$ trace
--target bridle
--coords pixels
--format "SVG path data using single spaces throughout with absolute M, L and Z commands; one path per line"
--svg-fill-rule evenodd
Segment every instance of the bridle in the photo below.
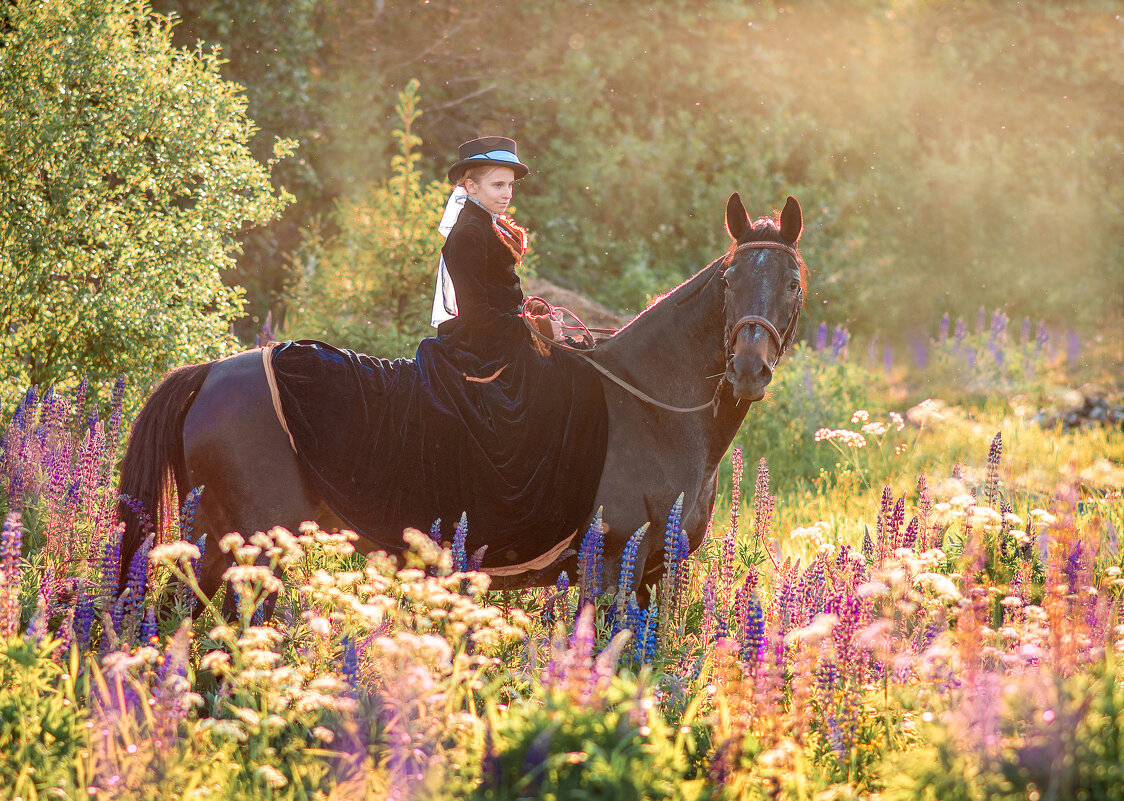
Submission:
M 769 368 L 774 369 L 780 358 L 792 346 L 799 318 L 799 312 L 803 304 L 803 289 L 797 291 L 794 307 L 783 335 L 769 319 L 759 315 L 744 315 L 734 325 L 727 328 L 725 336 L 725 349 L 728 365 L 733 357 L 733 347 L 741 331 L 751 325 L 759 325 L 767 331 L 776 347 L 776 355 Z M 726 258 L 727 265 L 739 251 L 750 249 L 767 249 L 778 250 L 788 253 L 796 262 L 799 268 L 803 270 L 803 261 L 799 253 L 795 248 L 783 243 L 775 242 L 753 242 L 737 246 Z M 726 293 L 728 298 L 731 291 L 727 280 Z M 727 299 L 726 308 L 730 305 Z M 723 276 L 725 281 L 725 270 Z
M 658 401 L 614 374 L 589 356 L 592 349 L 579 349 L 556 341 L 545 336 L 534 327 L 526 311 L 527 304 L 533 300 L 545 301 L 541 298 L 529 297 L 524 300 L 522 318 L 531 334 L 551 347 L 574 353 L 611 381 L 645 402 L 662 409 L 677 413 L 693 413 L 713 407 L 716 415 L 720 390 L 727 379 L 724 371 L 709 402 L 692 407 L 678 407 Z M 767 331 L 776 346 L 777 354 L 769 368 L 774 368 L 782 355 L 788 350 L 794 339 L 803 302 L 802 288 L 797 294 L 785 331 L 782 335 L 771 321 L 760 315 L 745 315 L 731 326 L 727 326 L 724 336 L 724 349 L 727 370 L 734 356 L 733 351 L 737 336 L 750 325 L 759 325 Z M 750 249 L 768 249 L 784 251 L 794 258 L 802 272 L 804 263 L 799 253 L 794 247 L 779 242 L 751 242 L 737 246 L 722 259 L 725 263 L 720 273 L 725 284 L 724 307 L 728 307 L 731 290 L 725 274 L 729 264 L 737 253 Z M 592 332 L 611 333 L 612 330 L 589 328 L 579 322 L 579 327 L 587 336 Z

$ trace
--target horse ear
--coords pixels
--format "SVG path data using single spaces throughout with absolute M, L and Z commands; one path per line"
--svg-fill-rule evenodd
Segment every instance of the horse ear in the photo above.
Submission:
M 780 232 L 783 239 L 788 242 L 795 244 L 801 235 L 803 225 L 801 207 L 795 197 L 789 196 L 781 213 L 780 224 Z
M 736 243 L 749 225 L 749 218 L 738 193 L 734 192 L 730 197 L 727 203 L 725 218 L 725 228 Z

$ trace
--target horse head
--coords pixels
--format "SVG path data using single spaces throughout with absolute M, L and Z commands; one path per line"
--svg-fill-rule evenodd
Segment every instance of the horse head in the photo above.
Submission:
M 737 398 L 752 401 L 761 400 L 771 380 L 776 363 L 795 340 L 799 314 L 805 301 L 807 269 L 797 249 L 797 242 L 802 230 L 802 213 L 798 202 L 790 195 L 781 213 L 779 224 L 771 219 L 750 220 L 736 191 L 727 202 L 725 226 L 733 241 L 724 261 L 726 346 L 727 360 L 725 376 Z

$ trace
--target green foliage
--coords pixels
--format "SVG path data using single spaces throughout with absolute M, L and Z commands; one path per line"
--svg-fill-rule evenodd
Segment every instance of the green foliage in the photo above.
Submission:
M 293 336 L 317 338 L 365 352 L 386 355 L 409 355 L 429 328 L 429 306 L 442 240 L 438 228 L 447 192 L 441 182 L 424 183 L 418 168 L 420 139 L 413 133 L 413 124 L 419 115 L 417 85 L 414 80 L 399 95 L 396 111 L 401 127 L 394 131 L 399 153 L 392 158 L 392 178 L 363 188 L 355 197 L 338 201 L 329 221 L 340 232 L 327 240 L 319 231 L 309 232 L 301 258 L 308 270 L 295 292 L 290 332 Z
M 832 473 L 849 461 L 831 447 L 815 447 L 814 435 L 821 427 L 835 428 L 849 421 L 856 410 L 883 409 L 889 400 L 884 376 L 842 356 L 833 356 L 830 350 L 818 351 L 799 343 L 776 372 L 766 400 L 752 406 L 734 444 L 743 446 L 747 464 L 755 464 L 762 456 L 767 460 L 773 484 L 787 488 L 800 480 L 811 481 L 823 473 Z M 880 480 L 877 475 L 865 479 L 870 482 Z
M 1036 797 L 1046 800 L 1075 799 L 1124 799 L 1124 683 L 1124 674 L 1116 657 L 1111 657 L 1072 677 L 1026 681 L 1021 693 L 1009 693 L 999 702 L 1005 706 L 994 743 L 981 743 L 980 733 L 961 728 L 953 715 L 941 724 L 925 726 L 923 745 L 893 758 L 885 767 L 887 801 L 982 801 L 987 798 L 1008 801 Z
M 86 795 L 84 772 L 87 743 L 86 709 L 79 701 L 77 689 L 77 659 L 72 659 L 68 668 L 57 660 L 62 643 L 49 638 L 42 641 L 16 636 L 0 642 L 0 784 L 9 798 L 27 798 L 46 797 L 51 789 L 65 793 L 65 797 L 76 798 Z
M 125 0 L 68 0 L 49 3 L 22 3 L 6 7 L 0 38 L 0 320 L 0 358 L 5 366 L 0 395 L 10 396 L 27 385 L 74 382 L 84 375 L 99 383 L 124 371 L 142 388 L 169 367 L 229 352 L 228 326 L 241 312 L 241 292 L 222 284 L 221 273 L 231 266 L 236 236 L 244 225 L 264 222 L 277 214 L 286 200 L 272 193 L 267 169 L 252 159 L 246 144 L 253 130 L 238 87 L 220 78 L 215 57 L 174 49 L 168 22 L 152 14 L 146 5 Z
M 483 782 L 471 797 L 478 799 L 510 799 L 535 798 L 547 800 L 582 799 L 609 801 L 617 799 L 690 799 L 710 797 L 700 782 L 686 780 L 686 761 L 673 729 L 659 717 L 654 697 L 638 680 L 625 675 L 614 677 L 608 689 L 583 699 L 561 689 L 548 690 L 540 699 L 518 700 L 500 714 L 493 703 L 489 711 L 492 750 L 483 767 Z

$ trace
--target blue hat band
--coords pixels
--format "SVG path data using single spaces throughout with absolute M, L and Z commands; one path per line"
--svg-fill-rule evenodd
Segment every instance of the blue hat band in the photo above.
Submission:
M 464 161 L 478 160 L 500 161 L 515 164 L 521 164 L 516 156 L 508 150 L 494 150 L 481 154 L 477 154 L 469 157 Z

